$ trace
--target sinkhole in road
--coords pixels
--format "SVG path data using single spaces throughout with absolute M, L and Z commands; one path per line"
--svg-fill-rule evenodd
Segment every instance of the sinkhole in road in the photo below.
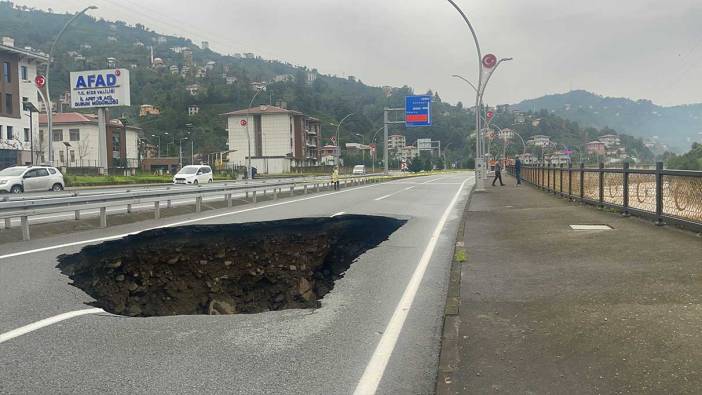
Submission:
M 95 245 L 86 246 L 77 253 L 59 256 L 58 268 L 73 281 L 72 285 L 78 287 L 96 300 L 91 304 L 114 314 L 141 317 L 179 315 L 257 313 L 276 310 L 320 307 L 319 300 L 333 288 L 335 281 L 341 277 L 359 255 L 381 243 L 404 224 L 405 220 L 379 216 L 344 215 L 331 218 L 305 218 L 253 223 L 188 226 L 156 229 Z

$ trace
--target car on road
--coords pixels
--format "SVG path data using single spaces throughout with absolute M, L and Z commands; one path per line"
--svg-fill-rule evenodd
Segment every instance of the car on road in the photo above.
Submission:
M 0 171 L 0 191 L 6 192 L 17 193 L 36 191 L 62 191 L 65 185 L 63 176 L 59 170 L 54 167 L 40 166 L 13 166 Z
M 354 175 L 365 175 L 366 173 L 366 169 L 364 165 L 355 165 L 352 171 L 353 176 Z
M 184 167 L 173 177 L 173 184 L 190 184 L 195 185 L 203 183 L 209 183 L 213 182 L 213 175 L 211 167 L 207 165 L 189 165 Z

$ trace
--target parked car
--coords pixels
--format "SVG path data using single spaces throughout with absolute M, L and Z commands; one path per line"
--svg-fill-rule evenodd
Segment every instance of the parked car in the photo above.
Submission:
M 352 171 L 353 176 L 354 175 L 365 175 L 366 173 L 366 169 L 364 165 L 355 165 Z
M 207 165 L 189 165 L 184 167 L 173 177 L 173 184 L 191 184 L 196 185 L 202 183 L 209 183 L 213 182 L 213 175 L 211 167 Z
M 53 167 L 39 166 L 16 166 L 3 169 L 0 173 L 0 191 L 6 192 L 17 193 L 36 191 L 62 191 L 65 185 L 63 176 L 59 170 Z

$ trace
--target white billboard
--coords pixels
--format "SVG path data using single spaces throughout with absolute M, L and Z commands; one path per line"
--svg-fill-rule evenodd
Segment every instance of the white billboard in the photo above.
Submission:
M 417 149 L 421 151 L 424 150 L 431 150 L 432 148 L 432 140 L 429 138 L 422 138 L 416 140 Z
M 107 70 L 97 70 L 73 72 L 70 73 L 71 94 L 71 107 L 76 109 L 85 108 L 93 108 L 123 106 L 130 106 L 130 81 L 128 69 L 109 69 Z

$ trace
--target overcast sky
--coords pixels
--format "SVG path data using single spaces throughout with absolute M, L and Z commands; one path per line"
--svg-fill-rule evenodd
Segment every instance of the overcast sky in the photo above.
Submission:
M 223 53 L 252 52 L 265 58 L 281 60 L 317 69 L 324 74 L 353 75 L 370 85 L 412 86 L 418 94 L 430 89 L 438 91 L 444 101 L 472 103 L 472 92 L 467 85 L 450 76 L 457 73 L 475 81 L 477 73 L 477 57 L 472 38 L 460 16 L 446 0 L 201 0 L 194 1 L 151 0 L 15 0 L 16 4 L 73 12 L 93 3 L 100 8 L 90 15 L 143 24 L 160 33 L 188 37 L 196 43 L 207 39 L 213 49 Z M 508 103 L 573 89 L 584 89 L 607 96 L 652 99 L 656 104 L 669 105 L 702 102 L 702 0 L 588 0 L 456 0 L 474 24 L 484 53 L 493 52 L 499 57 L 514 57 L 514 61 L 503 64 L 493 77 L 486 94 L 486 102 L 492 104 Z

